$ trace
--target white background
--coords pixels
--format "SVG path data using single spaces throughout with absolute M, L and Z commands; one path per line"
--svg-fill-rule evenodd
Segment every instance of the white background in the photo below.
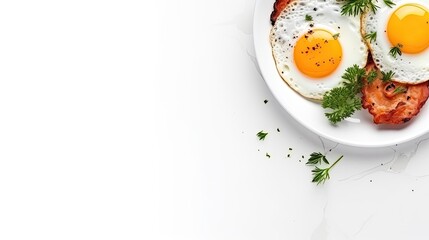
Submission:
M 0 2 L 0 239 L 312 239 L 426 239 L 429 165 L 426 160 L 428 146 L 427 135 L 405 144 L 377 149 L 354 148 L 338 144 L 321 138 L 302 127 L 280 107 L 269 91 L 258 70 L 254 52 L 252 30 L 254 0 L 182 1 L 80 1 L 17 1 Z M 343 160 L 331 171 L 331 179 L 323 185 L 311 184 L 311 167 L 305 165 L 308 155 L 314 151 L 326 153 L 331 161 L 344 154 Z M 264 141 L 259 141 L 255 134 L 261 130 L 269 133 Z

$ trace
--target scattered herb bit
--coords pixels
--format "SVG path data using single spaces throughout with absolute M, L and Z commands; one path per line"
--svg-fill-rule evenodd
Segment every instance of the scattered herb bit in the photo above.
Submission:
M 263 131 L 262 129 L 261 131 L 257 133 L 257 138 L 258 136 L 259 140 L 264 140 L 268 133 L 264 132 Z
M 369 33 L 364 36 L 365 39 L 369 39 L 370 41 L 371 42 L 376 41 L 377 34 L 374 30 L 374 32 Z
M 329 171 L 344 157 L 342 156 L 336 160 L 332 165 L 326 168 L 320 168 L 317 166 L 312 170 L 313 176 L 312 182 L 314 182 L 318 185 L 322 183 L 325 183 L 326 180 L 330 179 Z
M 394 72 L 390 70 L 391 71 L 385 72 L 382 71 L 381 74 L 382 72 L 382 81 L 385 82 L 391 81 L 393 76 L 394 76 L 395 73 Z
M 340 35 L 340 33 L 337 33 L 331 36 L 335 39 L 333 40 L 337 40 Z
M 266 100 L 265 98 L 264 103 L 267 104 L 268 102 L 267 98 Z
M 395 89 L 393 92 L 394 94 L 398 94 L 407 92 L 408 89 L 405 87 L 400 86 L 396 88 Z
M 267 153 L 266 152 L 266 157 L 271 158 L 271 156 Z
M 326 109 L 328 108 L 332 110 L 332 112 L 326 112 L 325 115 L 331 123 L 335 124 L 352 115 L 356 111 L 361 109 L 361 100 L 356 94 L 361 91 L 362 85 L 362 79 L 365 75 L 365 69 L 361 68 L 357 65 L 353 65 L 353 67 L 346 68 L 346 73 L 341 77 L 345 80 L 342 85 L 343 86 L 336 87 L 325 93 L 323 97 L 322 103 L 322 107 Z
M 403 45 L 399 43 L 400 44 L 398 44 L 390 49 L 389 54 L 395 58 L 396 58 L 397 55 L 401 55 L 400 56 L 402 55 L 401 49 L 403 46 Z
M 366 79 L 369 85 L 370 84 L 378 77 L 376 76 L 378 76 L 376 71 L 374 70 L 372 70 L 367 74 Z
M 308 160 L 306 164 L 311 165 L 321 164 L 322 162 L 322 161 L 327 164 L 329 164 L 328 160 L 327 160 L 326 156 L 319 152 L 318 153 L 314 152 L 310 154 L 310 158 Z
M 383 0 L 386 5 L 391 8 L 395 5 L 396 5 L 396 4 L 389 0 Z
M 312 16 L 311 16 L 307 14 L 306 16 L 305 14 L 305 21 L 312 21 L 313 20 Z
M 345 0 L 345 4 L 341 7 L 341 14 L 350 16 L 351 15 L 356 16 L 364 12 L 368 9 L 374 12 L 374 14 L 379 7 L 373 2 L 375 1 L 376 3 L 376 0 Z

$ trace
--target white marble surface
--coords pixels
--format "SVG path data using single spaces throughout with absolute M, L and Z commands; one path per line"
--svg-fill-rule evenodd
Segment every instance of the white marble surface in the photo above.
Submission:
M 383 239 L 427 239 L 426 228 L 429 209 L 426 205 L 429 199 L 428 180 L 429 171 L 427 135 L 407 143 L 384 148 L 356 148 L 343 145 L 321 138 L 304 128 L 285 112 L 271 94 L 258 70 L 252 39 L 252 17 L 255 1 L 219 1 L 202 4 L 195 1 L 187 1 L 176 6 L 180 15 L 191 6 L 200 6 L 208 11 L 201 10 L 182 18 L 180 37 L 188 47 L 178 47 L 179 55 L 173 58 L 180 76 L 175 73 L 170 76 L 175 81 L 173 89 L 181 89 L 174 96 L 182 101 L 172 103 L 176 111 L 170 117 L 177 113 L 180 123 L 175 123 L 167 135 L 169 146 L 174 145 L 160 162 L 160 233 L 162 239 L 306 239 L 310 240 Z M 335 159 L 344 154 L 343 160 L 331 171 L 331 179 L 323 185 L 316 186 L 311 180 L 311 167 L 305 165 L 308 155 L 315 151 L 326 153 L 329 159 Z M 261 129 L 269 133 L 264 141 L 259 141 L 255 135 Z
M 265 84 L 256 63 L 252 32 L 254 0 L 182 1 L 100 1 L 94 0 L 63 2 L 43 0 L 35 2 L 17 1 L 0 4 L 0 59 L 1 65 L 0 110 L 0 239 L 220 239 L 225 240 L 306 239 L 311 240 L 426 239 L 429 193 L 428 135 L 398 146 L 371 149 L 350 147 L 323 139 L 304 128 L 282 109 Z M 330 160 L 344 155 L 343 160 L 332 170 L 330 181 L 318 186 L 311 182 L 311 167 L 305 165 L 308 155 L 316 151 L 325 152 Z M 264 141 L 259 141 L 255 134 L 261 130 L 269 133 Z

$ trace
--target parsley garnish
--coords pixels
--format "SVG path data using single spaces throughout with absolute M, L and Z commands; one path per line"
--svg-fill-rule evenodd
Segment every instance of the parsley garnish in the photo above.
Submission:
M 262 129 L 261 131 L 256 134 L 259 139 L 260 140 L 264 140 L 266 136 L 268 133 L 265 132 L 264 133 Z
M 378 75 L 376 71 L 375 70 L 371 70 L 367 75 L 366 77 L 368 84 L 370 84 L 376 79 Z
M 383 0 L 386 5 L 391 8 L 395 5 L 396 5 L 396 4 L 389 0 Z
M 376 11 L 379 7 L 373 2 L 375 1 L 376 3 L 376 0 L 345 0 L 345 4 L 341 7 L 341 14 L 350 16 L 351 15 L 356 16 L 362 13 L 368 9 L 369 9 L 375 13 Z
M 325 182 L 326 180 L 330 179 L 329 171 L 344 157 L 342 156 L 335 161 L 332 165 L 326 168 L 321 168 L 315 165 L 320 164 L 318 165 L 322 164 L 322 160 L 325 164 L 329 164 L 329 162 L 326 157 L 326 156 L 319 152 L 318 153 L 314 152 L 311 155 L 306 164 L 315 166 L 314 167 L 312 171 L 313 177 L 312 182 L 314 182 L 318 185 Z
M 325 115 L 331 123 L 335 124 L 352 115 L 356 111 L 361 109 L 361 100 L 356 94 L 361 90 L 362 86 L 362 79 L 365 75 L 365 69 L 361 68 L 357 65 L 353 65 L 353 67 L 346 68 L 346 73 L 341 77 L 345 80 L 342 84 L 342 86 L 336 87 L 325 93 L 323 97 L 322 103 L 322 107 L 332 109 L 332 112 L 326 112 Z
M 305 14 L 305 21 L 312 21 L 313 20 L 312 16 L 311 16 L 307 14 L 306 16 Z
M 400 56 L 402 55 L 401 49 L 403 46 L 402 44 L 398 43 L 398 44 L 390 49 L 389 54 L 395 58 L 396 58 L 397 55 L 401 55 Z
M 400 86 L 396 88 L 395 89 L 393 92 L 394 94 L 398 94 L 407 92 L 407 88 Z
M 337 33 L 331 36 L 335 39 L 333 40 L 337 40 L 340 35 L 340 33 Z
M 311 155 L 310 153 L 310 158 L 309 158 L 307 163 L 305 164 L 312 164 L 310 165 L 321 164 L 323 160 L 326 164 L 330 164 L 329 163 L 326 157 L 326 156 L 319 152 L 318 153 L 314 152 Z
M 371 42 L 376 41 L 377 34 L 376 32 L 372 32 L 367 34 L 363 37 L 366 39 L 369 39 L 370 41 Z
M 382 71 L 381 74 L 382 72 L 382 81 L 385 82 L 391 81 L 393 76 L 394 76 L 395 73 L 394 72 L 390 70 L 391 71 L 385 72 Z

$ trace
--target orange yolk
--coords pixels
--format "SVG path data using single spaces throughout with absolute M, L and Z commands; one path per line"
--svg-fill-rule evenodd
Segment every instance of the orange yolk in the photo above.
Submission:
M 388 22 L 387 28 L 387 32 L 390 43 L 394 46 L 403 45 L 400 49 L 403 53 L 417 53 L 421 52 L 426 49 L 429 45 L 429 11 L 424 7 L 418 4 L 406 4 L 397 8 L 391 16 Z
M 303 74 L 313 78 L 321 78 L 330 75 L 337 68 L 341 61 L 342 55 L 342 48 L 338 39 L 338 37 L 333 36 L 333 34 L 326 30 L 320 29 L 316 29 L 310 31 L 301 37 L 298 40 L 294 48 L 294 60 L 297 67 Z

